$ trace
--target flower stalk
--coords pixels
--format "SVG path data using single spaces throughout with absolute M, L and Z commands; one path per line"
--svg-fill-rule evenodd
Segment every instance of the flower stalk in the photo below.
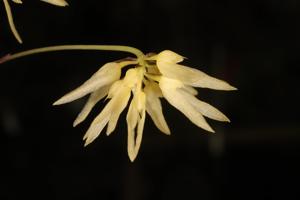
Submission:
M 24 51 L 7 56 L 3 62 L 11 61 L 12 60 L 23 57 L 27 56 L 41 53 L 57 51 L 76 50 L 89 50 L 110 51 L 118 51 L 130 53 L 135 55 L 140 62 L 144 62 L 143 57 L 145 56 L 143 52 L 136 48 L 128 46 L 114 45 L 59 45 L 57 46 L 53 46 L 38 48 L 33 49 Z

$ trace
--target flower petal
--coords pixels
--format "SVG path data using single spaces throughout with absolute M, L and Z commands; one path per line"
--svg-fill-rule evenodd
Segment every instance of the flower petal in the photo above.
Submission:
M 215 120 L 227 122 L 230 122 L 230 120 L 220 111 L 214 107 L 209 104 L 205 102 L 201 101 L 194 96 L 180 89 L 178 89 L 178 92 L 182 93 L 182 95 L 186 96 L 186 98 L 195 109 L 199 112 L 205 116 Z
M 114 85 L 118 85 L 119 87 L 115 90 L 112 98 L 97 117 L 94 120 L 90 126 L 90 127 L 84 137 L 85 140 L 86 138 L 86 145 L 92 142 L 101 132 L 107 123 L 111 123 L 108 125 L 107 132 L 108 134 L 113 131 L 116 125 L 116 123 L 120 114 L 126 105 L 129 99 L 130 95 L 130 90 L 128 87 L 124 86 L 123 80 L 120 80 L 116 82 L 110 87 L 114 87 Z
M 192 87 L 187 85 L 185 85 L 182 87 L 182 91 L 183 90 L 189 93 L 190 94 L 195 96 L 198 95 L 198 91 Z
M 24 3 L 20 0 L 11 0 L 14 2 L 18 4 L 21 4 Z
M 199 70 L 181 65 L 177 64 L 172 64 L 160 62 L 158 65 L 161 72 L 164 76 L 182 81 L 184 84 L 196 87 L 208 88 L 218 90 L 224 90 L 228 91 L 231 90 L 235 90 L 237 89 L 224 81 L 213 77 L 208 75 L 205 73 Z
M 58 105 L 70 102 L 82 97 L 94 91 L 103 86 L 110 84 L 115 81 L 119 79 L 121 75 L 121 70 L 118 64 L 116 63 L 107 63 L 102 67 L 89 79 L 84 83 L 76 89 L 65 95 L 54 103 L 53 105 Z
M 117 99 L 115 104 L 114 107 L 114 111 L 111 116 L 109 122 L 107 130 L 107 135 L 108 135 L 115 129 L 117 121 L 121 112 L 123 111 L 127 104 L 129 99 L 131 90 L 135 90 L 136 85 L 141 85 L 143 76 L 143 70 L 140 66 L 139 68 L 129 69 L 126 73 L 124 79 L 114 84 L 109 92 L 109 97 L 113 97 L 113 99 Z
M 173 79 L 165 78 L 167 77 L 162 77 L 159 83 L 159 85 L 162 91 L 163 95 L 170 104 L 180 111 L 191 121 L 196 125 L 199 127 L 204 129 L 210 132 L 214 132 L 212 128 L 209 125 L 204 118 L 190 103 L 187 98 L 190 97 L 185 95 L 184 95 L 177 91 L 177 87 L 179 89 L 182 84 L 181 82 Z
M 157 58 L 156 56 L 157 61 L 162 62 L 174 63 L 178 63 L 184 60 L 184 57 L 172 51 L 169 50 L 165 50 L 161 52 L 157 55 Z
M 112 111 L 112 105 L 111 100 L 105 107 L 98 116 L 94 119 L 86 133 L 83 138 L 85 141 L 85 146 L 86 146 L 95 140 L 100 134 L 108 122 Z
M 127 105 L 128 101 L 130 97 L 130 88 L 124 87 L 122 88 L 120 88 L 119 93 L 111 100 L 115 101 L 113 103 L 113 109 L 111 114 L 110 117 L 108 125 L 106 134 L 109 135 L 113 132 L 117 124 L 117 122 L 121 113 L 125 108 Z
M 69 4 L 64 0 L 42 0 L 40 1 L 44 1 L 44 2 L 52 4 L 58 6 L 66 6 Z
M 111 86 L 108 93 L 107 98 L 107 99 L 111 99 L 112 98 L 118 93 L 120 87 L 123 87 L 124 82 L 122 81 L 124 80 L 118 80 L 114 82 Z
M 84 138 L 86 141 L 85 145 L 87 145 L 93 141 L 101 132 L 107 123 L 108 123 L 107 131 L 107 135 L 108 135 L 115 129 L 116 125 L 118 119 L 120 114 L 126 106 L 130 96 L 130 88 L 124 87 L 124 86 L 119 88 L 119 89 L 114 96 L 105 107 L 99 115 L 95 118 L 87 132 Z
M 128 155 L 132 163 L 135 159 L 138 153 L 141 144 L 144 126 L 145 118 L 145 103 L 146 100 L 145 93 L 141 91 L 135 94 L 129 108 L 126 119 L 127 120 L 128 132 L 128 143 L 127 147 Z M 144 105 L 141 109 L 138 104 L 143 105 Z M 135 130 L 137 127 L 137 134 L 135 134 Z
M 162 108 L 161 103 L 159 98 L 161 95 L 161 91 L 157 83 L 152 82 L 152 83 L 147 84 L 144 89 L 144 90 L 146 94 L 146 110 L 159 130 L 168 135 L 170 135 L 170 130 L 169 128 L 162 112 Z
M 88 115 L 97 102 L 99 101 L 107 95 L 110 85 L 108 85 L 100 88 L 91 94 L 85 105 L 81 111 L 78 115 L 73 124 L 73 127 L 77 126 L 80 123 L 85 120 Z
M 192 87 L 197 87 L 208 88 L 218 90 L 236 90 L 236 88 L 230 85 L 226 82 L 222 80 L 212 77 L 201 71 L 196 69 L 181 65 L 175 63 L 181 62 L 183 59 L 183 57 L 171 51 L 164 51 L 157 55 L 157 65 L 160 71 L 164 76 L 182 81 L 184 84 L 194 86 Z

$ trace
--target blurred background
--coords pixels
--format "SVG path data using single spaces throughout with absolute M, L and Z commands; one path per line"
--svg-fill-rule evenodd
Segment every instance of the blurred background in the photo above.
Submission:
M 0 147 L 1 163 L 0 180 L 1 184 L 0 199 L 71 199 L 123 199 L 128 200 L 147 199 L 194 199 L 211 200 L 234 199 L 299 199 L 300 166 L 299 162 L 300 154 L 299 97 L 297 85 L 299 78 L 299 40 L 300 0 L 154 0 L 150 1 L 134 0 L 89 0 L 81 1 L 69 0 L 70 6 L 66 8 L 56 7 L 37 0 L 24 2 L 22 6 L 11 2 L 16 26 L 24 41 L 24 45 L 19 45 L 10 32 L 4 10 L 4 6 L 0 4 L 0 55 L 45 46 L 67 44 L 114 44 L 134 46 L 146 52 L 159 52 L 166 49 L 172 50 L 188 58 L 184 64 L 201 70 L 213 76 L 227 81 L 240 90 L 232 92 L 227 92 L 199 89 L 199 98 L 220 109 L 231 119 L 231 124 L 207 120 L 217 133 L 210 134 L 194 125 L 178 111 L 163 100 L 163 111 L 172 132 L 171 136 L 164 135 L 155 126 L 148 115 L 146 121 L 142 145 L 138 156 L 134 163 L 130 163 L 126 150 L 127 136 L 126 111 L 122 114 L 115 132 L 109 137 L 103 134 L 85 149 L 82 138 L 93 118 L 101 111 L 105 103 L 99 103 L 85 122 L 73 129 L 72 123 L 85 102 L 86 98 L 58 107 L 52 107 L 53 102 L 88 79 L 104 63 L 130 56 L 126 53 L 85 51 L 54 52 L 31 56 L 0 65 Z

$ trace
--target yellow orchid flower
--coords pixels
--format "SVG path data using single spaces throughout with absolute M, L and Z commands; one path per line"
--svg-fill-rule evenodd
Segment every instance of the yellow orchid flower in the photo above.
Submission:
M 21 42 L 22 44 L 22 40 L 15 26 L 12 13 L 11 8 L 9 4 L 8 0 L 3 0 L 3 1 L 5 8 L 9 24 L 11 30 L 14 36 L 20 44 Z M 69 4 L 64 0 L 40 0 L 57 6 L 66 6 Z M 14 3 L 21 4 L 23 3 L 22 0 L 12 0 Z
M 155 55 L 146 55 L 136 48 L 124 46 L 94 45 L 67 45 L 63 46 L 45 47 L 43 48 L 30 50 L 5 57 L 2 62 L 29 55 L 42 52 L 62 50 L 72 50 L 76 49 L 85 50 L 102 50 L 123 51 L 135 54 L 136 58 L 122 60 L 105 64 L 89 79 L 76 89 L 65 95 L 52 104 L 57 105 L 68 103 L 89 94 L 91 94 L 84 107 L 75 120 L 73 126 L 76 126 L 84 120 L 97 102 L 105 97 L 110 100 L 99 115 L 95 118 L 84 136 L 85 145 L 89 144 L 97 138 L 107 125 L 106 135 L 110 135 L 115 129 L 120 115 L 126 107 L 132 94 L 133 98 L 131 100 L 126 118 L 128 139 L 127 140 L 127 149 L 130 160 L 134 161 L 138 153 L 141 144 L 146 113 L 148 113 L 159 130 L 168 135 L 170 134 L 170 130 L 164 117 L 160 100 L 160 98 L 164 98 L 173 106 L 184 114 L 192 123 L 205 130 L 210 132 L 214 132 L 203 116 L 216 120 L 226 122 L 230 122 L 228 118 L 221 112 L 217 109 L 209 104 L 197 99 L 198 91 L 193 87 L 198 87 L 229 91 L 237 89 L 224 81 L 210 76 L 199 70 L 178 64 L 184 60 L 183 57 L 169 50 L 163 51 Z M 121 72 L 124 67 L 129 68 L 122 79 Z

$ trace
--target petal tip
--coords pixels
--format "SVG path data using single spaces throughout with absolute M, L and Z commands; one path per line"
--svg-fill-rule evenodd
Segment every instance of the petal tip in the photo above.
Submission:
M 163 130 L 162 132 L 169 136 L 170 134 L 171 136 L 171 132 L 168 128 L 168 130 Z
M 210 126 L 206 126 L 208 127 L 204 127 L 205 130 L 212 133 L 216 133 L 215 132 Z
M 60 103 L 58 99 L 57 101 L 56 101 L 51 105 L 55 106 L 60 105 Z
M 226 117 L 225 122 L 230 123 L 231 122 L 229 118 Z
M 93 139 L 87 137 L 83 139 L 85 140 L 84 147 L 85 147 L 94 141 L 93 140 Z
M 230 85 L 230 90 L 233 91 L 237 91 L 239 89 L 235 87 Z
M 67 103 L 64 98 L 61 98 L 59 99 L 52 104 L 54 106 L 61 105 Z
M 130 154 L 128 155 L 131 162 L 134 162 L 136 158 L 136 155 Z
M 76 127 L 80 122 L 76 119 L 73 123 L 73 127 Z
M 88 147 L 86 146 L 90 144 L 91 143 L 85 142 L 84 145 L 84 147 Z

